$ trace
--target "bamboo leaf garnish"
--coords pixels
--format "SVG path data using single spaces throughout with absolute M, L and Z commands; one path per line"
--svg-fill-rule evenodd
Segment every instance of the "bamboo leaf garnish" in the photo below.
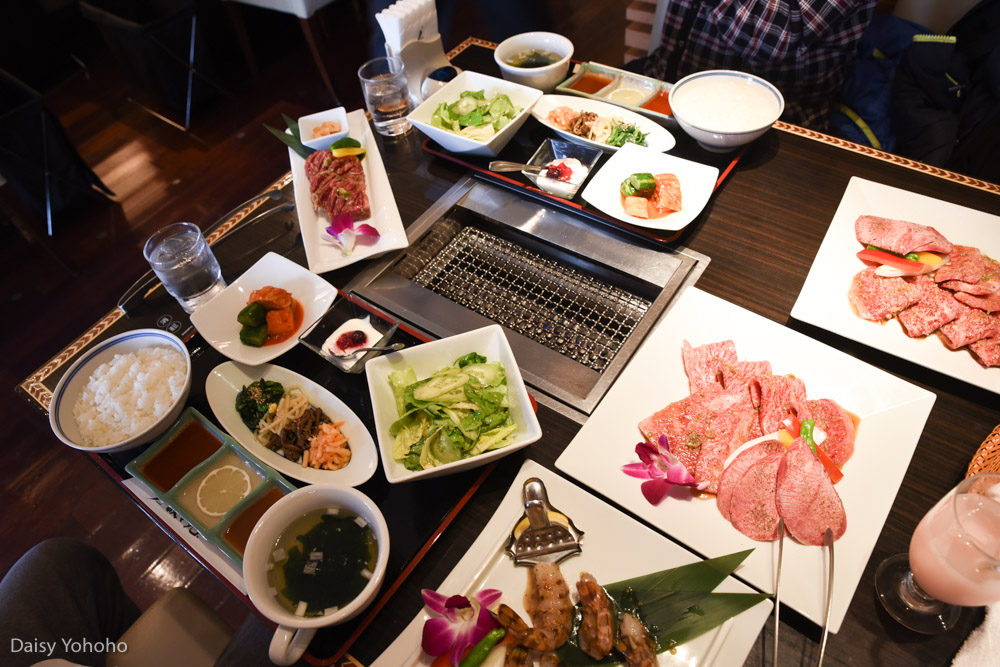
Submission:
M 290 133 L 281 131 L 264 123 L 264 127 L 290 148 L 298 154 L 304 159 L 308 157 L 314 150 L 306 146 L 301 142 L 298 123 L 294 120 L 282 112 L 282 117 L 288 127 Z

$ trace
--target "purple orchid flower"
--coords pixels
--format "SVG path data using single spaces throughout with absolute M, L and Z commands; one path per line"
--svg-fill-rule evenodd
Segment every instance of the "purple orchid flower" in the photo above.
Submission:
M 490 631 L 499 626 L 488 609 L 499 601 L 502 591 L 495 589 L 485 589 L 474 594 L 471 599 L 460 595 L 447 596 L 429 589 L 423 589 L 421 593 L 426 606 L 441 616 L 429 619 L 424 623 L 421 646 L 428 655 L 436 657 L 450 651 L 449 658 L 453 665 L 459 664 L 466 649 L 475 645 Z
M 639 442 L 634 449 L 641 462 L 627 464 L 622 467 L 622 471 L 629 476 L 646 480 L 641 486 L 642 495 L 653 505 L 658 505 L 667 495 L 674 485 L 688 486 L 701 490 L 708 486 L 708 482 L 698 483 L 683 464 L 671 451 L 667 435 L 660 435 L 656 445 L 645 442 Z
M 347 214 L 340 214 L 332 218 L 331 223 L 325 230 L 334 244 L 339 246 L 346 256 L 353 252 L 358 236 L 363 236 L 376 240 L 381 236 L 377 229 L 366 223 L 356 225 L 353 219 Z

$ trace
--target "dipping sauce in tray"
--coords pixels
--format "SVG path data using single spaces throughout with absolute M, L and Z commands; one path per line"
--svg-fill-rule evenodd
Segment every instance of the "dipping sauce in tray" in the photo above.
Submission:
M 669 91 L 665 89 L 660 89 L 657 94 L 641 106 L 645 109 L 666 115 L 672 115 L 672 112 L 669 101 Z
M 286 494 L 281 488 L 271 487 L 248 507 L 231 521 L 224 531 L 222 536 L 226 543 L 240 554 L 244 554 L 250 534 L 263 513 Z
M 612 79 L 610 76 L 602 75 L 591 72 L 586 72 L 568 87 L 578 91 L 589 94 L 595 93 L 611 83 Z
M 187 424 L 151 459 L 141 469 L 142 474 L 162 491 L 167 491 L 172 487 L 188 472 L 216 452 L 222 444 L 220 440 L 200 422 L 193 420 Z

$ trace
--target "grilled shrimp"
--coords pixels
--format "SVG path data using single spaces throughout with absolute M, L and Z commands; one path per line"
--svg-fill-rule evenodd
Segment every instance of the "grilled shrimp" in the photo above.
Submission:
M 523 645 L 514 645 L 512 644 L 507 647 L 504 664 L 504 667 L 530 667 L 535 664 L 532 658 L 532 654 L 539 656 L 538 664 L 542 667 L 561 667 L 565 664 L 557 654 L 553 652 L 547 652 L 540 654 L 536 651 L 532 651 Z
M 616 648 L 625 656 L 627 667 L 655 667 L 658 663 L 655 652 L 655 645 L 641 621 L 630 613 L 624 613 L 621 619 L 619 639 Z
M 578 634 L 580 648 L 597 661 L 610 654 L 614 642 L 610 602 L 604 590 L 590 573 L 582 572 L 576 585 L 582 608 L 582 619 Z
M 530 574 L 528 590 L 525 597 L 525 608 L 532 617 L 534 627 L 524 641 L 526 646 L 541 651 L 550 651 L 560 647 L 567 641 L 572 628 L 573 608 L 568 587 L 557 565 L 543 562 L 533 566 Z

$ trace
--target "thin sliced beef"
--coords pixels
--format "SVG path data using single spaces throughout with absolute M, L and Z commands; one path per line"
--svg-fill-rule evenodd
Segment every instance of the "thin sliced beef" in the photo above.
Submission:
M 974 358 L 985 368 L 1000 366 L 1000 336 L 997 337 L 985 338 L 970 344 L 969 348 L 973 354 Z
M 786 530 L 799 542 L 809 545 L 822 545 L 825 530 L 832 527 L 834 539 L 839 539 L 846 530 L 847 522 L 843 504 L 822 464 L 803 439 L 797 439 L 784 456 L 777 470 L 775 502 L 777 512 L 784 518 Z
M 701 450 L 695 467 L 692 474 L 696 481 L 709 483 L 704 490 L 710 493 L 717 493 L 720 479 L 724 470 L 724 464 L 729 455 L 744 443 L 760 436 L 756 413 L 750 405 L 747 403 L 741 406 L 736 406 L 725 410 L 716 421 L 716 437 L 707 439 Z
M 734 527 L 747 537 L 760 541 L 769 541 L 779 538 L 778 528 L 779 516 L 776 500 L 777 477 L 779 468 L 786 455 L 785 451 L 767 456 L 751 464 L 744 474 L 735 482 L 730 503 L 730 519 Z
M 962 292 L 979 296 L 985 296 L 1000 291 L 1000 280 L 994 279 L 983 279 L 976 283 L 970 284 L 955 280 L 951 280 L 941 283 L 941 286 L 946 289 L 957 292 Z
M 689 471 L 694 470 L 702 443 L 701 438 L 698 434 L 708 429 L 714 420 L 714 416 L 705 412 L 701 407 L 701 401 L 693 396 L 688 396 L 669 405 L 641 421 L 638 426 L 641 433 L 647 441 L 655 443 L 661 434 L 667 436 L 672 452 Z
M 963 309 L 952 292 L 942 289 L 928 275 L 922 275 L 913 280 L 913 284 L 919 287 L 923 293 L 921 299 L 914 305 L 899 313 L 898 317 L 904 328 L 905 333 L 911 337 L 918 337 L 925 336 L 935 331 L 945 324 L 955 319 L 962 313 Z
M 935 271 L 934 278 L 936 282 L 955 281 L 972 284 L 979 282 L 983 277 L 986 270 L 986 259 L 978 248 L 960 245 L 955 245 L 949 257 L 949 263 L 942 266 Z
M 842 467 L 849 459 L 853 453 L 856 433 L 854 421 L 850 414 L 836 402 L 830 399 L 808 400 L 806 405 L 810 414 L 810 418 L 815 420 L 815 426 L 823 431 L 826 437 L 822 442 L 822 446 L 830 458 L 838 467 Z
M 736 348 L 734 342 L 730 340 L 707 344 L 696 347 L 691 346 L 689 342 L 685 340 L 683 344 L 682 355 L 683 364 L 689 381 L 689 386 L 692 393 L 709 389 L 716 389 L 721 387 L 721 373 L 723 365 L 738 362 Z
M 964 310 L 958 318 L 942 326 L 938 332 L 944 343 L 949 349 L 955 350 L 984 338 L 988 338 L 1000 336 L 1000 315 L 988 313 L 977 309 L 963 306 Z
M 736 361 L 738 362 L 723 365 L 721 379 L 724 391 L 744 391 L 750 380 L 759 375 L 770 375 L 772 372 L 770 363 L 766 361 Z
M 716 501 L 720 512 L 729 521 L 732 495 L 737 483 L 743 475 L 753 464 L 762 459 L 775 454 L 781 454 L 785 452 L 785 447 L 777 440 L 768 440 L 757 444 L 741 452 L 725 469 L 719 481 Z
M 987 312 L 992 313 L 1000 311 L 1000 292 L 996 292 L 983 296 L 979 296 L 962 292 L 956 292 L 953 297 L 965 305 Z
M 920 289 L 899 277 L 882 277 L 875 274 L 873 268 L 866 268 L 854 276 L 848 293 L 849 299 L 861 318 L 871 321 L 883 321 L 889 319 L 918 301 L 922 294 Z
M 792 413 L 800 419 L 807 419 L 809 414 L 806 404 L 806 388 L 801 379 L 788 375 L 769 375 L 755 377 L 749 384 L 752 401 L 758 411 L 761 434 L 774 433 L 782 428 L 784 420 Z
M 855 224 L 856 238 L 862 245 L 870 245 L 903 255 L 912 252 L 927 251 L 945 253 L 952 252 L 953 245 L 945 237 L 932 227 L 905 221 L 867 215 L 858 217 Z
M 306 173 L 309 179 L 311 196 L 314 207 L 327 213 L 332 218 L 340 214 L 347 214 L 354 220 L 361 220 L 371 217 L 371 209 L 366 190 L 363 167 L 357 156 L 334 158 L 326 151 L 318 151 L 308 157 L 306 163 Z

